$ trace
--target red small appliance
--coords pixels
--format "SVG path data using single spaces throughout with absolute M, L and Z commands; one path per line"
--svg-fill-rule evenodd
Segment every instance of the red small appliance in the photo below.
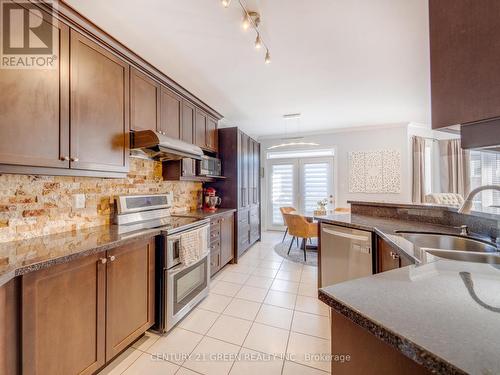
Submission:
M 216 191 L 214 188 L 210 187 L 205 189 L 204 194 L 204 209 L 210 211 L 216 211 L 218 206 L 221 204 L 221 198 L 217 196 L 216 195 Z

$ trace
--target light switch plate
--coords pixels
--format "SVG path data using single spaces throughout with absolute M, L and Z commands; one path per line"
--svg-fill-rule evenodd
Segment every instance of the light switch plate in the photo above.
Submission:
M 75 209 L 80 209 L 85 208 L 86 198 L 85 199 L 85 194 L 74 194 L 73 197 L 73 205 Z

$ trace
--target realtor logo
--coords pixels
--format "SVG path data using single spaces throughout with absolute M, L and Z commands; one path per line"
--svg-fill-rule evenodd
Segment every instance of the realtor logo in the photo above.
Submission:
M 53 40 L 57 35 L 54 25 L 55 20 L 52 16 L 52 4 L 44 3 L 44 9 L 47 11 L 42 11 L 36 4 L 28 1 L 24 1 L 0 0 L 1 46 L 0 67 L 4 69 L 53 69 L 57 68 L 57 51 L 55 47 L 58 43 Z

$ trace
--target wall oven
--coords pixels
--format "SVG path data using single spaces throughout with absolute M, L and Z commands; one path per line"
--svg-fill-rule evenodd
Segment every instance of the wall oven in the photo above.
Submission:
M 209 221 L 202 221 L 199 226 L 173 234 L 162 235 L 158 237 L 160 253 L 160 259 L 157 263 L 157 311 L 156 318 L 157 330 L 163 333 L 169 331 L 203 299 L 208 295 L 209 284 L 210 280 L 209 243 Z M 200 231 L 207 241 L 200 241 L 205 248 L 199 250 L 202 255 L 195 263 L 185 265 L 180 262 L 180 251 L 183 235 L 192 231 Z

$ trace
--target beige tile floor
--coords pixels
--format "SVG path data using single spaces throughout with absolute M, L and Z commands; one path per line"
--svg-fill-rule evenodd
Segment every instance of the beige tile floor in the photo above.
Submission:
M 317 297 L 316 279 L 317 267 L 306 266 L 284 260 L 273 251 L 274 245 L 281 240 L 281 233 L 265 232 L 261 241 L 255 245 L 242 257 L 237 265 L 229 265 L 219 272 L 212 281 L 209 296 L 169 334 L 162 336 L 149 332 L 101 372 L 101 374 L 149 375 L 160 374 L 188 375 L 192 374 L 221 375 L 257 374 L 262 375 L 324 375 L 330 372 L 330 363 L 315 360 L 309 355 L 330 353 L 330 333 L 329 310 Z

